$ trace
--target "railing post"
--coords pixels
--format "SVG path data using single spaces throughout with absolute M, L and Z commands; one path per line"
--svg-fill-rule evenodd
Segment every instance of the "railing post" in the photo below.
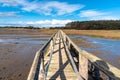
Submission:
M 83 80 L 88 80 L 88 59 L 80 54 L 79 55 L 79 72 L 82 77 L 83 78 L 85 79 Z
M 44 80 L 45 76 L 44 67 L 44 61 L 43 50 L 41 53 L 41 61 L 39 74 L 39 80 Z
M 53 46 L 53 37 L 50 43 L 50 48 L 52 51 Z
M 71 44 L 69 40 L 68 41 L 68 48 L 71 49 L 70 45 L 71 47 L 70 43 Z M 67 40 L 67 37 L 66 38 Z

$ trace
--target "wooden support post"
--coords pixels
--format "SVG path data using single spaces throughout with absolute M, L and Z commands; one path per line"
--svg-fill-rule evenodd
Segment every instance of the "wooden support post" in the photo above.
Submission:
M 45 77 L 44 70 L 44 60 L 45 59 L 41 58 L 41 61 L 39 74 L 39 80 L 44 80 L 44 75 Z
M 88 59 L 80 54 L 79 55 L 79 72 L 83 79 L 84 78 L 86 80 L 88 80 Z
M 68 41 L 68 42 L 68 47 L 70 51 L 71 48 L 70 44 L 71 45 L 70 41 Z
M 50 50 L 52 50 L 53 42 L 53 40 L 51 40 L 50 45 Z

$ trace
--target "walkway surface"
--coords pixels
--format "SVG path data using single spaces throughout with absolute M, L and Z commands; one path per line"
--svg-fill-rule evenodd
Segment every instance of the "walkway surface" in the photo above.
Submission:
M 40 49 L 36 52 L 36 56 L 35 57 L 29 74 L 27 80 L 120 80 L 120 70 L 106 62 L 99 58 L 83 50 L 80 50 L 79 47 L 76 46 L 65 33 L 60 30 L 52 36 L 46 44 Z
M 54 51 L 52 55 L 52 57 L 48 71 L 47 78 L 46 80 L 77 80 L 77 76 L 76 76 L 75 72 L 74 72 L 69 60 L 68 60 L 64 46 L 61 38 L 57 37 L 55 41 Z M 45 58 L 47 58 L 46 56 Z

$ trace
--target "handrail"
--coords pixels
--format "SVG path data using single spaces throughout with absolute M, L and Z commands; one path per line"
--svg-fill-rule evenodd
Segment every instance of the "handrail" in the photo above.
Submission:
M 37 68 L 40 57 L 44 55 L 42 54 L 44 50 L 48 45 L 53 38 L 56 34 L 57 32 L 51 36 L 47 43 L 42 46 L 43 47 L 39 49 L 36 53 L 35 57 L 33 61 L 33 63 L 28 76 L 27 80 L 34 80 L 36 77 L 35 78 L 36 74 Z M 40 64 L 39 65 L 40 67 Z M 38 79 L 38 76 L 37 77 Z
M 103 72 L 107 75 L 111 77 L 111 78 L 116 80 L 120 80 L 120 70 L 117 68 L 113 66 L 107 62 L 105 62 L 101 59 L 96 56 L 92 55 L 93 54 L 86 52 L 88 51 L 82 50 L 77 46 L 72 42 L 74 41 L 70 41 L 72 40 L 62 31 L 61 32 L 65 37 L 66 38 L 67 38 L 69 42 L 75 49 L 78 53 L 79 54 L 80 54 L 85 57 L 96 66 Z M 107 63 L 105 64 L 110 68 L 106 68 L 106 66 L 102 65 L 102 64 L 102 62 Z M 101 62 L 99 61 L 103 61 Z
M 46 63 L 45 71 L 45 75 L 46 77 L 48 72 L 46 71 L 49 67 L 52 57 L 52 55 L 54 51 L 55 42 L 53 38 L 53 41 L 51 42 L 52 46 L 52 49 L 50 53 L 50 58 L 47 64 Z
M 62 33 L 61 33 L 63 45 L 64 45 L 67 55 L 71 63 L 71 65 L 73 68 L 78 78 L 78 80 L 83 80 L 81 76 L 80 77 L 79 72 L 76 66 L 71 54 L 70 55 L 70 51 L 69 51 L 65 41 L 63 37 Z

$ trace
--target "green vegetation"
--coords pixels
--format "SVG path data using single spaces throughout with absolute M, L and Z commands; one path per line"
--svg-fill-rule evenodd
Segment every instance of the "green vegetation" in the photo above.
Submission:
M 87 30 L 119 30 L 120 28 L 120 20 L 102 20 L 104 21 L 100 20 L 102 21 L 79 21 L 71 22 L 66 24 L 65 29 L 74 29 Z

